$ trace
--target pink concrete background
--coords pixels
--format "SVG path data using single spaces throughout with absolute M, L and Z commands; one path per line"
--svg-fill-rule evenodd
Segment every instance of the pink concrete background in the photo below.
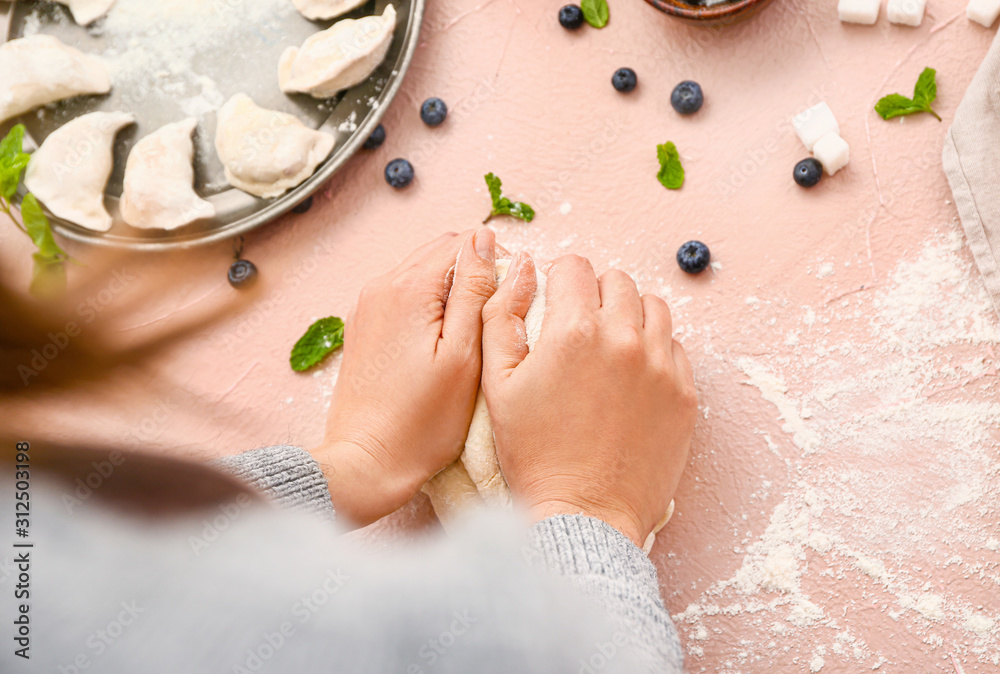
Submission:
M 995 343 L 1000 330 L 963 241 L 940 160 L 942 136 L 995 33 L 964 19 L 965 0 L 931 0 L 920 28 L 891 27 L 883 15 L 876 27 L 842 25 L 834 1 L 779 0 L 749 23 L 719 30 L 690 27 L 659 14 L 640 0 L 612 0 L 609 27 L 568 33 L 555 20 L 559 3 L 515 0 L 433 0 L 412 70 L 385 120 L 389 140 L 377 152 L 360 154 L 331 182 L 310 213 L 286 218 L 248 236 L 245 255 L 260 267 L 262 281 L 250 295 L 236 293 L 224 281 L 231 245 L 167 255 L 130 255 L 114 262 L 127 283 L 95 285 L 92 304 L 125 342 L 141 341 L 183 323 L 213 320 L 143 368 L 113 372 L 107 380 L 55 398 L 26 394 L 4 413 L 4 424 L 25 436 L 138 441 L 149 450 L 204 458 L 283 441 L 310 447 L 320 441 L 338 359 L 314 373 L 295 375 L 286 364 L 289 348 L 313 318 L 347 313 L 364 283 L 436 233 L 475 226 L 489 209 L 482 174 L 497 172 L 509 193 L 536 206 L 535 222 L 495 221 L 500 242 L 545 260 L 571 251 L 591 257 L 599 272 L 617 265 L 672 301 L 679 333 L 697 369 L 703 414 L 675 516 L 653 550 L 666 602 L 686 643 L 689 671 L 988 672 L 1000 669 L 1000 466 Z M 792 165 L 807 155 L 787 123 L 793 114 L 822 99 L 830 104 L 852 149 L 849 168 L 807 192 L 791 182 Z M 924 65 L 938 68 L 940 124 L 928 115 L 884 123 L 871 107 L 886 92 L 908 93 Z M 12 227 L 1 227 L 0 259 L 8 282 L 27 286 L 30 249 Z M 672 257 L 679 244 L 694 237 L 709 243 L 719 267 L 695 279 L 680 273 Z M 682 191 L 668 192 L 656 182 L 656 143 L 676 142 L 689 175 Z M 701 82 L 708 101 L 699 115 L 683 120 L 669 107 L 670 90 L 682 78 Z M 385 163 L 398 155 L 412 160 L 418 177 L 409 190 L 393 192 L 381 179 Z M 418 103 L 432 94 L 444 98 L 453 110 L 445 126 L 430 130 L 418 118 Z M 427 504 L 420 499 L 377 531 L 404 529 L 429 520 Z M 609 76 L 624 64 L 638 71 L 639 88 L 628 96 L 613 91 Z

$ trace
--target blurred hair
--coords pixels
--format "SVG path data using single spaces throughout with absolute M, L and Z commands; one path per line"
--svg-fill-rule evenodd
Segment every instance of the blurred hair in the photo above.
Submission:
M 224 315 L 212 307 L 184 320 L 178 319 L 152 337 L 123 345 L 100 315 L 64 343 L 57 358 L 47 359 L 43 369 L 34 369 L 28 386 L 21 368 L 30 368 L 33 357 L 53 342 L 53 335 L 65 334 L 68 325 L 81 323 L 76 307 L 94 293 L 94 287 L 107 282 L 117 255 L 106 256 L 70 277 L 75 281 L 62 297 L 37 300 L 11 287 L 9 278 L 0 277 L 0 470 L 13 467 L 16 442 L 31 442 L 31 475 L 48 475 L 64 483 L 71 489 L 95 470 L 95 463 L 105 462 L 116 451 L 125 457 L 99 490 L 94 490 L 95 500 L 135 513 L 155 515 L 204 508 L 243 493 L 255 493 L 242 483 L 197 463 L 144 453 L 137 447 L 123 446 L 119 440 L 109 440 L 108 445 L 100 448 L 48 443 L 37 438 L 12 436 L 4 403 L 32 396 L 42 410 L 47 395 L 89 382 L 99 382 L 121 366 L 139 367 L 164 350 Z M 133 298 L 123 298 L 124 308 L 144 301 L 141 287 Z M 226 302 L 245 302 L 249 294 L 243 293 L 229 297 Z M 47 429 L 39 428 L 39 438 Z

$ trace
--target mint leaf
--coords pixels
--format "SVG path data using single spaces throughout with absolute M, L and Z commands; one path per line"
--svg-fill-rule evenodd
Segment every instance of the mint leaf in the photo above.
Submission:
M 32 256 L 34 261 L 33 275 L 29 290 L 34 296 L 53 296 L 65 291 L 66 281 L 65 262 L 70 256 L 59 246 L 55 240 L 48 220 L 34 195 L 28 193 L 22 202 L 21 213 L 26 231 L 38 249 Z
M 0 143 L 0 161 L 23 153 L 23 139 L 26 131 L 24 125 L 19 124 L 14 126 Z
M 32 278 L 29 288 L 29 292 L 36 297 L 53 297 L 63 293 L 66 286 L 66 273 L 63 259 L 55 259 L 38 252 L 32 255 L 34 262 Z
M 931 105 L 937 97 L 936 72 L 934 69 L 927 67 L 922 72 L 918 79 L 914 89 L 914 94 L 913 99 L 916 103 L 929 109 Z
M 932 115 L 940 121 L 941 117 L 930 107 L 937 97 L 936 71 L 928 66 L 920 75 L 915 86 L 913 100 L 900 94 L 891 94 L 881 98 L 875 106 L 875 110 L 885 121 L 896 117 L 926 112 Z
M 657 154 L 660 165 L 660 169 L 657 175 L 658 180 L 668 189 L 678 189 L 683 185 L 685 178 L 685 173 L 680 158 L 678 150 L 673 142 L 669 142 L 657 146 Z
M 609 20 L 609 9 L 606 0 L 582 0 L 581 7 L 584 18 L 590 25 L 598 29 L 606 26 Z
M 23 172 L 30 160 L 30 156 L 22 151 L 25 127 L 19 124 L 13 127 L 6 136 L 0 142 L 0 198 L 9 202 L 15 193 Z
M 535 210 L 527 204 L 520 202 L 514 202 L 507 198 L 502 196 L 502 181 L 491 172 L 485 176 L 492 202 L 492 209 L 483 222 L 484 224 L 497 215 L 508 215 L 521 219 L 527 222 L 531 222 L 535 216 Z
M 338 317 L 329 317 L 320 319 L 313 323 L 296 343 L 291 351 L 290 362 L 292 369 L 297 372 L 305 371 L 322 361 L 329 354 L 342 346 L 344 342 L 344 322 Z
M 0 197 L 9 202 L 17 192 L 17 188 L 21 180 L 22 173 L 27 166 L 31 156 L 23 153 L 7 157 L 0 158 Z
M 55 240 L 48 220 L 34 195 L 29 193 L 22 202 L 21 213 L 26 231 L 38 249 L 37 254 L 53 261 L 63 261 L 69 257 L 61 248 Z
M 491 172 L 485 176 L 485 178 L 490 194 L 492 203 L 495 205 L 501 200 L 502 181 Z

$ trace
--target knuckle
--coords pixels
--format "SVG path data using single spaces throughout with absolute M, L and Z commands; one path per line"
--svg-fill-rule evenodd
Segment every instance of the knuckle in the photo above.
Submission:
M 552 263 L 552 268 L 554 269 L 558 267 L 570 267 L 589 266 L 590 264 L 588 259 L 576 254 L 569 254 L 556 258 Z
M 644 338 L 637 327 L 629 325 L 622 325 L 616 332 L 612 339 L 612 347 L 617 356 L 627 361 L 643 360 L 645 356 Z
M 466 278 L 463 283 L 463 290 L 471 294 L 488 300 L 493 297 L 496 290 L 496 284 L 493 275 L 485 274 L 477 274 Z
M 416 290 L 417 284 L 413 274 L 407 270 L 404 271 L 392 277 L 387 284 L 387 289 L 394 294 L 408 294 Z
M 696 387 L 693 383 L 685 382 L 679 386 L 678 392 L 680 401 L 683 406 L 690 411 L 693 411 L 697 409 L 699 401 Z
M 593 318 L 584 314 L 577 314 L 566 319 L 561 325 L 560 334 L 562 341 L 573 347 L 580 347 L 591 342 L 597 333 L 597 325 Z
M 607 271 L 602 275 L 602 279 L 606 281 L 612 281 L 617 283 L 634 285 L 634 282 L 631 276 L 627 273 L 620 269 L 614 268 Z
M 484 305 L 482 312 L 482 316 L 484 323 L 489 323 L 501 317 L 505 312 L 505 304 L 503 299 L 494 293 Z

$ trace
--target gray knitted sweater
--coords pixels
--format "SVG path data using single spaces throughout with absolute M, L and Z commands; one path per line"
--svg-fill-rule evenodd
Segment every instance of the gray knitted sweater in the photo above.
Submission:
M 655 569 L 641 550 L 605 522 L 581 516 L 559 516 L 539 522 L 525 534 L 512 515 L 477 514 L 457 533 L 372 549 L 340 536 L 323 472 L 306 451 L 281 445 L 255 450 L 215 463 L 269 495 L 281 508 L 269 508 L 238 500 L 199 517 L 157 526 L 100 507 L 67 511 L 63 486 L 34 482 L 30 661 L 15 655 L 11 640 L 11 597 L 18 575 L 5 550 L 0 576 L 4 635 L 0 661 L 1 672 L 192 674 L 233 672 L 418 674 L 429 673 L 530 673 L 681 672 L 682 658 L 678 636 L 661 601 Z M 5 479 L 0 496 L 10 504 L 10 482 Z

